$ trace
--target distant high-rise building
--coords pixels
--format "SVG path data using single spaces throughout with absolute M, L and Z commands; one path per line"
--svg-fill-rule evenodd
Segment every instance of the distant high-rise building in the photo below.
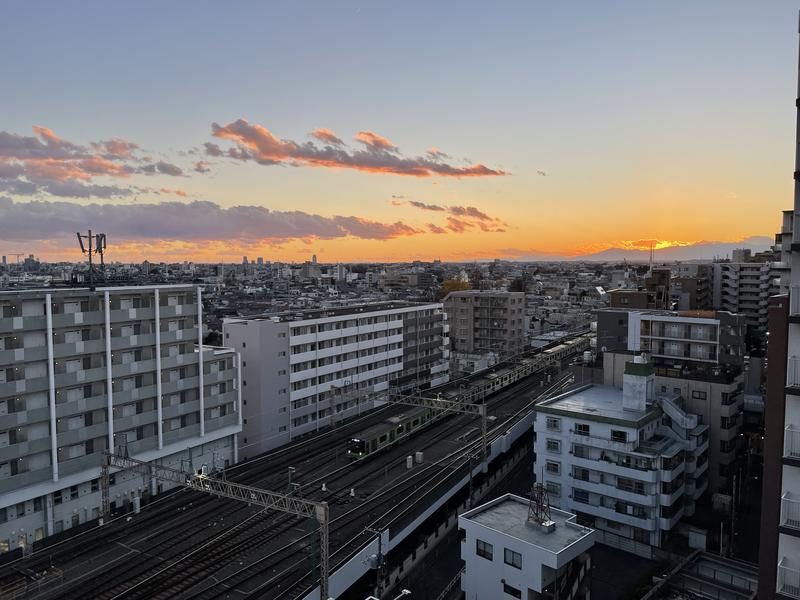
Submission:
M 249 263 L 248 258 L 247 256 L 243 256 L 242 263 L 244 265 L 248 265 Z
M 264 261 L 263 257 L 257 257 L 257 266 L 259 267 L 263 267 L 264 263 Z
M 314 254 L 312 256 L 312 264 L 316 265 L 318 261 L 317 260 L 317 256 L 318 255 Z
M 2 257 L 2 265 L 7 265 L 7 258 L 4 254 Z

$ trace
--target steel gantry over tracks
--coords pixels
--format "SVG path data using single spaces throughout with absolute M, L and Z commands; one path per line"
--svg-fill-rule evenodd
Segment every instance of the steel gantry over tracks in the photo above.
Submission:
M 148 477 L 152 477 L 197 491 L 252 504 L 268 509 L 308 518 L 313 518 L 319 523 L 320 551 L 320 600 L 329 600 L 329 532 L 330 514 L 327 502 L 319 502 L 282 494 L 219 479 L 203 474 L 188 473 L 183 471 L 111 453 L 105 452 L 101 471 L 102 505 L 104 516 L 108 516 L 110 512 L 110 472 L 112 468 L 124 471 L 132 471 Z
M 482 446 L 484 459 L 488 457 L 487 434 L 487 413 L 485 404 L 476 404 L 444 399 L 438 396 L 434 398 L 424 396 L 420 394 L 407 395 L 390 393 L 383 399 L 387 402 L 418 407 L 430 408 L 436 410 L 441 410 L 443 415 L 448 412 L 452 412 L 477 415 L 481 417 Z

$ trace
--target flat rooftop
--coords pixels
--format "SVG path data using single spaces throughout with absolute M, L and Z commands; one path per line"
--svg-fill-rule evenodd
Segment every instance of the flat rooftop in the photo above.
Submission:
M 561 414 L 579 415 L 588 419 L 602 420 L 625 424 L 631 426 L 638 426 L 659 416 L 661 412 L 657 406 L 649 404 L 645 411 L 629 410 L 622 407 L 622 390 L 612 386 L 591 384 L 548 400 L 537 405 L 537 410 L 544 412 L 551 412 Z
M 512 494 L 507 494 L 461 515 L 465 519 L 557 554 L 577 542 L 593 535 L 594 530 L 575 524 L 576 515 L 551 507 L 551 519 L 557 525 L 553 531 L 548 532 L 536 525 L 528 523 L 529 500 Z
M 440 303 L 429 302 L 393 301 L 391 302 L 380 302 L 356 304 L 319 309 L 308 309 L 292 311 L 283 311 L 258 315 L 231 318 L 238 321 L 249 320 L 269 320 L 282 322 L 287 321 L 299 321 L 366 313 L 413 307 L 422 307 L 428 305 L 436 305 Z

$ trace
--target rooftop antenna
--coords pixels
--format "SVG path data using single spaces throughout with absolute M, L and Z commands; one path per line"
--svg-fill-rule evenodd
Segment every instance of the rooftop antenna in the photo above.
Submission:
M 104 274 L 104 252 L 106 248 L 106 234 L 102 233 L 92 235 L 92 229 L 88 229 L 88 235 L 84 235 L 79 232 L 76 233 L 82 253 L 88 255 L 89 267 L 89 283 L 90 289 L 94 290 L 94 277 L 93 254 L 99 255 L 100 259 L 101 272 Z M 84 243 L 85 239 L 86 245 Z
M 554 524 L 551 517 L 549 498 L 546 487 L 541 483 L 535 483 L 531 492 L 528 515 L 528 522 L 550 529 Z

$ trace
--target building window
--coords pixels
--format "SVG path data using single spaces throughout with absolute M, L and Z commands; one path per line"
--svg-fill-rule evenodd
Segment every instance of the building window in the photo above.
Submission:
M 554 497 L 561 497 L 561 486 L 559 483 L 547 481 L 545 485 L 549 496 Z
M 505 547 L 504 552 L 504 561 L 505 563 L 518 569 L 522 569 L 522 555 L 519 553 L 509 549 Z
M 242 347 L 245 348 L 246 346 L 246 342 L 242 342 Z
M 551 417 L 547 417 L 546 422 L 546 429 L 553 431 L 561 431 L 561 421 L 559 418 Z
M 476 554 L 481 557 L 491 561 L 493 558 L 493 546 L 490 544 L 479 539 L 476 539 Z
M 581 423 L 575 423 L 575 433 L 579 435 L 590 435 L 590 425 Z
M 585 490 L 577 489 L 573 489 L 573 498 L 575 502 L 587 504 L 589 503 L 589 492 Z
M 546 441 L 546 447 L 548 452 L 555 453 L 561 453 L 561 444 L 560 440 L 549 438 Z
M 589 481 L 589 470 L 585 468 L 579 467 L 573 467 L 573 474 L 574 478 L 580 480 L 585 481 Z
M 560 467 L 560 463 L 553 461 L 546 461 L 546 472 L 557 475 L 561 473 Z
M 703 391 L 699 391 L 695 390 L 696 391 L 692 391 L 692 399 L 702 400 L 706 400 L 707 398 L 707 393 Z
M 503 583 L 503 589 L 504 593 L 511 596 L 515 598 L 522 599 L 522 594 L 520 590 L 505 583 Z
M 611 440 L 615 442 L 620 442 L 624 443 L 627 442 L 627 432 L 620 430 L 611 430 Z

